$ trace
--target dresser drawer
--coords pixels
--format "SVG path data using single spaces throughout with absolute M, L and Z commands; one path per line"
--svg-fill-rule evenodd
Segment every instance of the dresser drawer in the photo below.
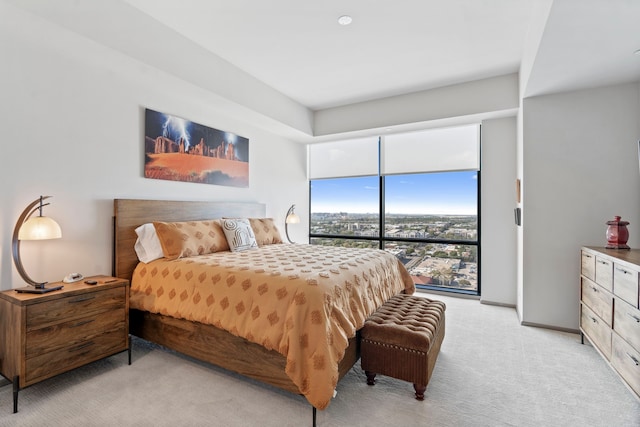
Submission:
M 638 307 L 638 271 L 629 268 L 616 263 L 614 266 L 614 287 L 613 291 L 616 296 L 621 298 L 633 306 Z
M 619 299 L 616 299 L 614 313 L 614 330 L 618 335 L 624 339 L 637 350 L 640 351 L 640 311 L 634 307 Z
M 580 324 L 583 331 L 588 337 L 591 342 L 596 346 L 607 359 L 609 359 L 611 354 L 611 337 L 612 333 L 610 327 L 589 309 L 585 304 L 581 304 L 581 317 Z
M 47 352 L 56 351 L 60 349 L 73 347 L 80 343 L 91 340 L 105 333 L 120 331 L 123 337 L 127 336 L 124 307 L 119 310 L 114 310 L 97 315 L 73 320 L 46 327 L 33 330 L 27 333 L 26 338 L 26 346 L 25 357 L 28 359 Z
M 613 317 L 613 295 L 598 285 L 594 282 L 583 277 L 581 280 L 582 284 L 581 297 L 582 302 L 586 305 L 611 328 Z
M 581 251 L 581 274 L 591 280 L 595 280 L 595 255 L 585 251 Z
M 640 353 L 630 346 L 630 345 L 615 334 L 613 334 L 612 351 L 611 362 L 613 366 L 635 392 L 640 395 Z
M 127 348 L 127 336 L 119 330 L 104 333 L 99 336 L 80 342 L 58 350 L 36 356 L 26 360 L 25 379 L 25 386 L 42 380 L 85 364 L 114 354 Z
M 96 315 L 103 312 L 115 310 L 123 310 L 126 305 L 126 287 L 116 288 L 84 293 L 79 295 L 71 296 L 43 303 L 35 304 L 28 306 L 26 320 L 28 330 L 49 326 L 54 324 Z
M 595 282 L 602 287 L 607 290 L 611 292 L 613 291 L 613 262 L 609 259 L 599 256 L 595 256 Z

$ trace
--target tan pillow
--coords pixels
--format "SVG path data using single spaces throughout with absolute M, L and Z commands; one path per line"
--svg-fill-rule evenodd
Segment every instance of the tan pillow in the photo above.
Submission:
M 229 246 L 224 233 L 220 224 L 217 220 L 202 220 L 200 221 L 170 222 L 153 222 L 154 226 L 162 247 L 165 258 L 170 259 L 200 255 L 229 250 Z
M 273 218 L 249 218 L 250 224 L 254 232 L 258 246 L 273 244 L 283 243 L 283 241 L 279 231 L 274 222 Z

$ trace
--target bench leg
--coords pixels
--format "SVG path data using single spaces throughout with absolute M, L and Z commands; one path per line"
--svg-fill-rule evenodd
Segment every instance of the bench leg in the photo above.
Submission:
M 417 400 L 422 401 L 424 400 L 424 394 L 426 389 L 426 385 L 419 384 L 415 384 L 414 382 L 415 395 Z
M 369 371 L 365 371 L 365 372 L 367 379 L 367 384 L 371 386 L 375 385 L 375 381 L 376 373 L 374 372 Z

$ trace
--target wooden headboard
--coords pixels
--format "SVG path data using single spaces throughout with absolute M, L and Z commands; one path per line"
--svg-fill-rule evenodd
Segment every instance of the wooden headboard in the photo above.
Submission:
M 178 201 L 156 200 L 126 199 L 114 199 L 114 215 L 113 276 L 130 280 L 134 270 L 139 261 L 134 249 L 136 238 L 135 228 L 145 223 L 156 221 L 163 221 L 167 222 L 212 219 L 224 217 L 264 217 L 266 213 L 266 205 L 259 203 L 213 202 L 203 201 Z

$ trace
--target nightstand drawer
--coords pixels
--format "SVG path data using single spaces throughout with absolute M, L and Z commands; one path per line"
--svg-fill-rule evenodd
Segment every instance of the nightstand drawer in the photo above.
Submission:
M 105 333 L 91 339 L 80 342 L 58 350 L 36 356 L 26 360 L 25 379 L 26 385 L 39 381 L 99 359 L 126 349 L 128 340 L 126 335 L 120 330 Z
M 586 305 L 610 327 L 612 325 L 613 313 L 613 298 L 612 294 L 590 280 L 583 277 L 581 281 L 582 283 L 582 302 Z
M 65 321 L 73 320 L 95 315 L 106 311 L 121 310 L 125 307 L 126 301 L 126 287 L 117 288 L 83 293 L 79 295 L 70 296 L 52 301 L 31 305 L 27 307 L 27 330 L 32 330 L 40 327 L 44 327 Z
M 582 250 L 581 255 L 581 274 L 591 280 L 595 280 L 595 255 Z
M 615 302 L 614 321 L 614 329 L 618 335 L 624 339 L 637 350 L 640 351 L 640 311 L 632 306 L 617 298 Z
M 638 271 L 626 267 L 615 263 L 614 268 L 614 294 L 635 307 L 638 307 Z
M 611 337 L 612 333 L 610 327 L 600 318 L 589 309 L 585 304 L 581 304 L 581 319 L 580 324 L 582 329 L 591 341 L 602 353 L 608 360 L 611 355 Z
M 618 372 L 625 380 L 628 384 L 636 393 L 640 394 L 640 353 L 630 346 L 630 345 L 615 334 L 613 334 L 613 347 L 611 359 L 611 363 Z
M 28 359 L 47 352 L 56 351 L 60 349 L 73 347 L 79 343 L 91 340 L 105 333 L 119 331 L 123 337 L 127 336 L 125 315 L 123 307 L 119 310 L 114 310 L 94 316 L 82 318 L 30 331 L 26 336 L 26 352 L 25 357 Z

